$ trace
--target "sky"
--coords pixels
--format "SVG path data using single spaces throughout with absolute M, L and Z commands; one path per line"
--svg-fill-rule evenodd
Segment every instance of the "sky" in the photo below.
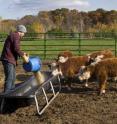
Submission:
M 0 0 L 0 17 L 2 17 L 2 19 L 19 19 L 26 15 L 37 15 L 39 11 L 46 11 L 53 10 L 59 8 L 63 8 L 76 9 L 80 11 L 90 11 L 95 10 L 99 8 L 103 8 L 105 10 L 117 10 L 117 0 Z

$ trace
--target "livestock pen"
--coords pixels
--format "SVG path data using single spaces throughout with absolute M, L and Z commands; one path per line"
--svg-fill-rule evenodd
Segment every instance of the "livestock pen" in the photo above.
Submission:
M 0 123 L 2 124 L 6 123 L 21 124 L 33 123 L 38 124 L 74 124 L 85 124 L 116 124 L 117 122 L 117 86 L 115 82 L 110 83 L 109 86 L 110 85 L 107 92 L 104 96 L 98 96 L 96 90 L 98 88 L 97 83 L 89 82 L 90 85 L 89 88 L 84 88 L 82 84 L 75 82 L 73 84 L 73 90 L 71 91 L 66 90 L 66 86 L 63 86 L 60 94 L 59 95 L 42 116 L 38 117 L 35 109 L 35 105 L 28 106 L 24 108 L 20 108 L 18 109 L 14 112 L 10 114 L 5 114 L 7 115 L 0 114 Z M 77 33 L 73 35 L 67 33 L 63 34 L 56 34 L 52 34 L 52 36 L 47 34 L 32 34 L 32 33 L 26 35 L 21 43 L 22 44 L 21 49 L 27 52 L 32 55 L 36 55 L 40 56 L 43 60 L 47 60 L 52 59 L 58 54 L 58 52 L 65 50 L 71 50 L 74 54 L 79 55 L 83 55 L 92 51 L 95 51 L 105 49 L 111 49 L 116 56 L 117 50 L 116 46 L 117 40 L 116 35 L 112 33 L 102 34 L 88 33 Z M 16 82 L 20 82 L 25 80 L 29 78 L 31 76 L 30 74 L 26 74 L 22 68 L 22 64 L 17 67 L 16 73 L 17 71 L 17 77 Z M 0 70 L 1 68 L 0 77 L 0 89 L 2 88 L 4 75 L 3 74 L 3 69 L 0 63 Z M 5 42 L 0 42 L 0 52 L 4 43 Z M 5 36 L 0 38 L 1 41 L 5 41 L 4 40 L 7 34 Z
M 116 57 L 117 51 L 117 38 L 116 33 L 27 33 L 25 37 L 22 40 L 21 45 L 21 49 L 31 55 L 41 56 L 41 59 L 46 60 L 55 58 L 56 56 L 60 51 L 69 50 L 75 54 L 76 55 L 83 55 L 89 53 L 93 51 L 97 51 L 107 49 L 111 49 Z M 5 38 L 7 34 L 0 34 L 0 51 L 1 53 L 1 49 L 4 43 Z

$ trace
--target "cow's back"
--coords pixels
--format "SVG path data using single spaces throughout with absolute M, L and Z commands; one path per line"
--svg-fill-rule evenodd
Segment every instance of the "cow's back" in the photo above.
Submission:
M 89 57 L 94 59 L 98 56 L 103 55 L 104 56 L 103 59 L 107 58 L 111 58 L 114 57 L 113 52 L 110 50 L 104 50 L 102 51 L 92 52 L 92 53 L 87 55 L 91 56 Z
M 74 57 L 72 57 L 68 59 L 66 63 L 62 63 L 58 64 L 60 65 L 60 68 L 64 76 L 71 77 L 72 77 L 79 72 L 80 67 L 86 64 L 88 60 L 86 59 L 88 59 L 87 56 L 77 56 L 79 57 L 76 56 Z
M 103 75 L 105 73 L 107 76 L 112 77 L 117 76 L 117 58 L 111 58 L 103 60 L 96 65 L 95 71 L 95 75 L 99 76 L 97 75 Z

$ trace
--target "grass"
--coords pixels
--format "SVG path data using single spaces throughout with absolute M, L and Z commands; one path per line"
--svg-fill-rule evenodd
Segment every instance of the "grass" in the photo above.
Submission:
M 21 49 L 26 52 L 30 54 L 31 55 L 37 55 L 41 57 L 42 59 L 46 58 L 47 59 L 51 59 L 55 57 L 56 57 L 56 56 L 60 51 L 69 50 L 73 52 L 74 54 L 79 55 L 83 55 L 91 52 L 92 51 L 96 51 L 105 49 L 109 49 L 113 50 L 114 54 L 115 52 L 115 40 L 113 39 L 95 39 L 85 40 L 87 39 L 81 40 L 77 40 L 79 39 L 75 40 L 71 39 L 67 40 L 68 39 L 61 40 L 57 40 L 58 39 L 54 40 L 50 40 L 44 41 L 45 40 L 29 41 L 22 41 L 21 44 Z M 3 46 L 3 42 L 0 42 L 0 53 L 1 51 Z

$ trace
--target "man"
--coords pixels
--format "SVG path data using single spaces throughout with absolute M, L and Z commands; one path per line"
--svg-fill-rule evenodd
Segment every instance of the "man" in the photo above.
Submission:
M 17 60 L 19 56 L 22 57 L 22 58 L 24 62 L 28 62 L 28 58 L 27 54 L 20 50 L 20 39 L 24 36 L 27 31 L 25 26 L 23 25 L 18 25 L 16 29 L 16 32 L 13 32 L 9 34 L 5 41 L 1 56 L 1 60 L 3 65 L 5 77 L 4 90 L 4 92 L 6 92 L 13 89 L 15 87 L 16 71 L 15 69 L 17 64 Z

